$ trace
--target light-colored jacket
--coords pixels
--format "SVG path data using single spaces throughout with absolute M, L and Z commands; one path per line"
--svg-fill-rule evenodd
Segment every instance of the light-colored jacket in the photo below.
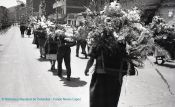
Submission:
M 78 38 L 81 39 L 86 40 L 88 35 L 88 30 L 86 26 L 80 26 L 78 29 Z

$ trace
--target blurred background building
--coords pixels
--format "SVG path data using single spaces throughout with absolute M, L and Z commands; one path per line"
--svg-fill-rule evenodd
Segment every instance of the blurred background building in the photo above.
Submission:
M 159 10 L 158 8 L 157 15 L 158 15 L 164 18 L 167 23 L 171 25 L 175 25 L 175 0 L 163 0 L 161 4 Z
M 84 7 L 89 7 L 87 6 L 91 5 L 92 1 L 96 3 L 96 7 L 95 7 L 98 11 L 102 10 L 105 4 L 113 1 L 115 0 L 26 0 L 26 5 L 19 5 L 12 7 L 9 8 L 10 17 L 9 18 L 14 21 L 15 20 L 21 21 L 21 19 L 26 19 L 23 17 L 35 16 L 39 16 L 40 13 L 41 15 L 41 11 L 40 7 L 42 2 L 46 3 L 45 4 L 45 11 L 44 15 L 48 18 L 58 20 L 59 23 L 66 23 L 70 25 L 76 25 L 78 21 L 81 21 L 83 17 L 81 14 L 81 13 L 85 11 L 86 8 Z M 167 22 L 170 24 L 174 24 L 175 22 L 175 0 L 117 0 L 118 2 L 122 4 L 123 8 L 127 9 L 130 8 L 135 7 L 135 6 L 142 10 L 142 20 L 145 24 L 149 24 L 152 20 L 152 18 L 156 15 L 158 15 L 164 18 L 166 22 Z
M 58 1 L 54 3 L 53 7 L 55 8 L 57 16 L 56 15 L 57 19 L 58 17 L 59 23 L 66 23 L 70 25 L 74 25 L 76 24 L 76 20 L 77 14 L 78 13 L 84 12 L 86 8 L 85 7 L 89 5 L 90 0 L 58 0 Z

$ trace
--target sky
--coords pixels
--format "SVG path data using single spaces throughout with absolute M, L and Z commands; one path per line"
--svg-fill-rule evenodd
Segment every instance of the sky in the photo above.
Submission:
M 17 4 L 16 0 L 0 0 L 0 6 L 3 6 L 8 8 L 13 6 L 17 5 Z M 25 0 L 19 0 L 22 1 L 25 3 L 27 1 Z

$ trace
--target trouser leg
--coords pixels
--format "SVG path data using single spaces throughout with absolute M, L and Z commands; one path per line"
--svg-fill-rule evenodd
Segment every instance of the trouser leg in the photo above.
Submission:
M 76 55 L 78 58 L 79 54 L 80 42 L 81 41 L 77 41 L 76 48 Z
M 61 76 L 62 76 L 62 67 L 63 55 L 59 53 L 57 56 L 57 58 L 58 66 L 57 64 L 58 70 L 58 75 Z
M 24 37 L 24 32 L 25 31 L 21 30 L 21 36 Z
M 45 50 L 43 46 L 39 46 L 40 50 L 40 57 L 45 57 Z
M 37 35 L 36 37 L 36 43 L 38 49 L 39 47 L 39 41 Z
M 86 44 L 87 44 L 86 40 L 83 40 L 81 44 L 82 52 L 85 56 L 86 57 L 87 57 L 86 48 Z
M 86 54 L 86 41 L 84 39 L 81 44 L 82 52 L 84 54 Z
M 70 60 L 70 55 L 71 51 L 67 51 L 64 57 L 64 60 L 67 72 L 67 76 L 69 79 L 71 75 L 71 71 Z
M 87 46 L 88 52 L 89 55 L 90 46 Z
M 51 70 L 54 70 L 55 68 L 55 60 L 50 60 L 51 66 Z
M 40 57 L 42 57 L 42 48 L 43 47 L 39 46 L 40 52 Z

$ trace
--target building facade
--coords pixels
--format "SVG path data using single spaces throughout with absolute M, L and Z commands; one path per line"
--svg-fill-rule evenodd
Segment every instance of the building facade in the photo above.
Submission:
M 2 6 L 0 6 L 0 29 L 1 27 L 6 25 L 8 21 L 8 9 L 6 7 Z
M 162 0 L 120 0 L 118 1 L 122 4 L 123 8 L 129 9 L 133 7 L 138 7 L 142 12 L 141 19 L 143 23 L 148 24 L 152 21 L 152 19 L 155 15 L 156 14 L 158 9 L 160 6 Z
M 33 15 L 33 0 L 26 0 L 26 4 L 27 12 L 28 17 Z
M 63 21 L 68 24 L 73 25 L 77 24 L 76 23 L 76 17 L 77 13 L 79 13 L 84 12 L 86 8 L 85 7 L 89 5 L 89 1 L 91 0 L 59 0 L 54 4 L 56 8 L 55 9 L 57 10 L 58 16 L 57 16 L 60 23 L 64 22 Z
M 157 15 L 158 15 L 164 18 L 166 22 L 170 25 L 175 25 L 175 0 L 164 0 L 161 4 L 160 8 L 158 10 Z
M 55 1 L 56 0 L 26 0 L 26 5 L 28 9 L 30 15 L 31 14 L 35 16 L 39 16 L 40 12 L 39 14 L 40 10 L 40 5 L 43 1 L 45 4 L 45 16 L 47 17 L 51 14 L 55 13 L 55 10 L 53 9 L 53 5 Z
M 119 2 L 121 3 L 124 8 L 130 8 L 136 6 L 140 9 L 142 10 L 142 21 L 146 23 L 144 24 L 149 24 L 152 20 L 152 18 L 156 15 L 157 15 L 165 19 L 166 22 L 170 24 L 174 24 L 175 26 L 175 0 L 120 0 Z

